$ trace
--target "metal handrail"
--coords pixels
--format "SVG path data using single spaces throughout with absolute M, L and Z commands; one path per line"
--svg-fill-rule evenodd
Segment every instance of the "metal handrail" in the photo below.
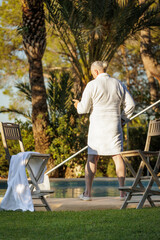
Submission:
M 47 175 L 55 170 L 61 166 L 65 163 L 70 160 L 76 156 L 80 153 L 87 149 L 89 147 L 87 146 L 86 146 L 80 150 L 76 153 L 72 155 L 68 158 L 56 166 L 51 169 L 44 174 Z M 160 100 L 158 100 L 158 101 L 154 103 L 138 113 L 131 117 L 129 121 L 133 120 L 135 118 L 151 108 L 159 104 L 160 104 Z
M 158 101 L 152 104 L 143 110 L 136 114 L 130 118 L 130 121 L 134 119 L 135 118 L 148 110 L 153 107 L 159 104 L 160 104 L 160 100 L 158 100 Z
M 48 171 L 48 172 L 45 173 L 45 175 L 47 175 L 53 171 L 58 168 L 66 162 L 68 161 L 79 154 L 80 153 L 87 149 L 89 147 L 87 146 L 86 146 L 80 150 L 76 153 L 71 156 L 56 166 Z

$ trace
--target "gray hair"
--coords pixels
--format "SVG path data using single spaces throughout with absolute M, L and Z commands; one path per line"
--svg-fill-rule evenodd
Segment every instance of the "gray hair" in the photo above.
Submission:
M 93 69 L 104 70 L 102 71 L 106 72 L 108 65 L 108 63 L 104 61 L 105 62 L 100 61 L 96 61 L 92 63 L 91 66 L 91 70 Z

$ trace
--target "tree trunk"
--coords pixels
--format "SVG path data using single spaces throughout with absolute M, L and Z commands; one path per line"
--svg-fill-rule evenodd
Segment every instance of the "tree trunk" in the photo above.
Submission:
M 154 57 L 151 51 L 151 45 L 150 47 L 151 42 L 150 37 L 150 30 L 148 29 L 144 30 L 141 30 L 141 45 L 140 50 L 142 59 L 145 69 L 149 69 L 148 70 L 154 78 L 155 77 L 159 82 L 160 85 L 160 65 Z
M 23 20 L 22 29 L 23 38 L 24 50 L 27 56 L 29 65 L 29 78 L 31 87 L 32 103 L 32 117 L 33 131 L 35 143 L 35 150 L 41 153 L 45 153 L 48 148 L 50 143 L 50 139 L 47 133 L 47 128 L 49 121 L 48 110 L 46 100 L 46 91 L 44 83 L 42 60 L 46 45 L 46 36 L 45 21 L 43 5 L 43 1 L 39 0 L 21 0 L 22 6 L 22 16 Z
M 120 47 L 123 59 L 126 73 L 126 79 L 127 85 L 127 89 L 130 90 L 130 77 L 128 65 L 126 52 L 125 47 L 126 46 L 122 45 Z
M 48 111 L 46 101 L 46 94 L 44 82 L 42 65 L 42 61 L 40 59 L 34 60 L 36 59 L 29 59 L 29 75 L 31 87 L 32 99 L 32 119 L 33 131 L 35 143 L 35 150 L 42 153 L 45 153 L 49 146 L 49 138 L 46 131 L 47 129 L 48 124 L 49 126 Z
M 159 82 L 160 85 L 160 65 L 155 58 L 153 53 L 152 52 L 151 47 L 151 43 L 150 30 L 148 29 L 144 29 L 143 31 L 142 29 L 140 33 L 141 37 L 141 45 L 140 50 L 141 56 L 145 69 L 149 71 L 153 78 L 154 76 Z M 139 0 L 139 2 L 140 4 L 145 2 L 145 0 Z
M 151 100 L 151 104 L 157 101 L 158 99 L 158 92 L 156 84 L 155 79 L 150 72 L 151 71 L 146 70 L 147 78 L 148 76 L 149 86 Z
M 158 69 L 158 65 L 156 60 L 153 58 L 151 50 L 151 41 L 150 30 L 148 29 L 144 29 L 146 30 L 141 30 L 140 34 L 141 36 L 141 42 L 140 51 L 143 64 L 148 78 L 150 90 L 151 102 L 152 103 L 157 100 L 158 94 L 157 88 L 156 86 L 156 82 L 154 78 L 154 77 L 158 79 L 160 84 L 160 69 Z M 159 66 L 160 68 L 160 65 Z

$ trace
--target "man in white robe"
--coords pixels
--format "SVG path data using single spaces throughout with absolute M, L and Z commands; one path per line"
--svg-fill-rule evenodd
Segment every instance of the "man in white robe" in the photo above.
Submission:
M 125 165 L 123 160 L 120 155 L 120 152 L 123 151 L 123 140 L 122 121 L 127 122 L 131 116 L 135 108 L 135 104 L 133 99 L 124 84 L 120 81 L 116 79 L 109 76 L 106 72 L 106 64 L 100 61 L 95 61 L 91 66 L 91 72 L 95 80 L 90 81 L 86 86 L 82 95 L 81 101 L 74 100 L 74 105 L 77 109 L 77 112 L 80 114 L 90 113 L 90 122 L 88 134 L 88 159 L 85 168 L 85 178 L 86 188 L 84 193 L 80 195 L 80 199 L 85 200 L 91 200 L 91 189 L 93 181 L 96 171 L 97 167 L 97 163 L 100 155 L 112 156 L 114 162 L 116 167 L 116 172 L 119 182 L 119 186 L 124 186 L 125 178 Z M 123 199 L 124 197 L 124 192 L 120 191 L 120 198 Z M 121 107 L 123 107 L 123 111 L 121 113 Z

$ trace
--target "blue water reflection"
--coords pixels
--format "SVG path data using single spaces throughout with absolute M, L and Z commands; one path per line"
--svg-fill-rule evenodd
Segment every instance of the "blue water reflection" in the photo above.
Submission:
M 59 198 L 77 198 L 83 191 L 84 193 L 85 185 L 85 181 L 81 179 L 79 180 L 67 180 L 69 179 L 62 181 L 63 180 L 59 181 L 54 180 L 50 182 L 51 186 L 51 189 L 55 190 L 54 197 Z M 115 180 L 104 180 L 106 181 L 100 180 L 94 180 L 92 190 L 92 197 L 98 197 L 115 196 L 119 196 L 118 183 L 117 179 Z M 130 182 L 126 184 L 132 184 L 133 181 L 130 181 Z
M 51 197 L 58 198 L 77 198 L 83 191 L 84 193 L 85 185 L 85 180 L 83 179 L 50 179 L 50 183 L 51 187 L 55 192 L 54 193 Z M 101 179 L 95 179 L 93 183 L 92 193 L 92 197 L 108 197 L 106 196 L 114 197 L 119 196 L 118 183 L 118 182 L 117 178 L 111 178 L 113 179 L 107 178 L 103 178 Z M 0 181 L 0 197 L 4 196 L 5 192 L 7 188 L 7 182 L 5 181 Z M 133 179 L 126 179 L 125 185 L 127 186 L 131 186 L 133 182 Z M 143 181 L 144 186 L 146 186 L 147 185 L 147 181 Z M 156 185 L 154 188 L 156 189 Z

